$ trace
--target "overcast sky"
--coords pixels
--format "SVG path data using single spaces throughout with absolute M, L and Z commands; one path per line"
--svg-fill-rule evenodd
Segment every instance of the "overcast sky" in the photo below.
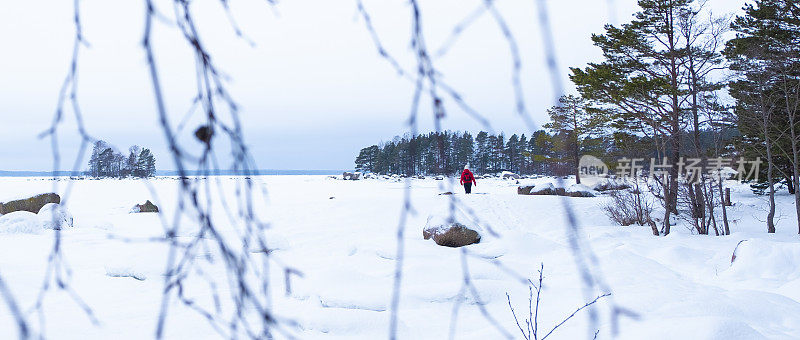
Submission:
M 215 61 L 230 78 L 229 88 L 240 107 L 247 141 L 260 169 L 349 169 L 360 148 L 406 133 L 413 86 L 379 57 L 352 0 L 284 0 L 272 8 L 263 0 L 230 0 L 232 14 L 253 45 L 236 36 L 217 0 L 199 0 L 192 3 L 201 34 Z M 49 141 L 36 138 L 50 124 L 69 63 L 74 34 L 72 1 L 44 0 L 6 2 L 0 9 L 0 141 L 0 170 L 47 170 L 53 167 Z M 79 99 L 89 133 L 125 151 L 132 143 L 153 149 L 160 169 L 172 169 L 158 123 L 141 42 L 144 22 L 143 0 L 81 0 L 84 35 L 90 46 L 80 51 Z M 446 55 L 433 59 L 443 78 L 464 95 L 467 102 L 490 119 L 495 132 L 530 133 L 515 112 L 508 44 L 490 16 L 483 16 L 465 30 Z M 549 9 L 561 73 L 567 92 L 574 91 L 568 80 L 568 66 L 582 66 L 601 57 L 599 50 L 591 44 L 590 34 L 601 32 L 607 21 L 627 22 L 636 10 L 635 0 L 548 0 Z M 523 61 L 522 81 L 528 108 L 537 124 L 546 121 L 545 110 L 553 104 L 553 93 L 546 65 L 535 0 L 496 0 L 519 45 Z M 162 21 L 155 31 L 155 50 L 167 97 L 167 110 L 176 125 L 190 108 L 195 86 L 193 57 L 174 27 Z M 364 0 L 385 46 L 408 70 L 415 66 L 410 47 L 410 10 L 406 0 Z M 420 0 L 427 44 L 435 52 L 446 40 L 454 26 L 478 7 L 484 0 Z M 65 158 L 59 168 L 71 167 L 79 143 L 70 110 L 60 133 L 60 150 Z M 483 127 L 449 103 L 444 129 L 478 131 Z M 739 10 L 744 0 L 713 0 L 711 5 L 717 15 Z M 433 129 L 429 106 L 424 104 L 420 119 L 421 132 Z M 157 1 L 163 13 L 173 13 L 168 1 Z M 188 136 L 200 121 L 190 119 L 184 134 Z M 197 147 L 190 138 L 183 138 L 185 145 Z M 222 151 L 223 168 L 229 158 Z

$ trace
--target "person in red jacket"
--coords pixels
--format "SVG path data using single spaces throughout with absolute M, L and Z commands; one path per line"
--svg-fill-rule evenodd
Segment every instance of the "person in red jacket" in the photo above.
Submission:
M 471 193 L 471 189 L 473 185 L 473 183 L 476 187 L 477 185 L 475 178 L 473 174 L 469 169 L 469 165 L 465 166 L 460 179 L 460 183 L 464 186 L 466 194 L 470 194 Z

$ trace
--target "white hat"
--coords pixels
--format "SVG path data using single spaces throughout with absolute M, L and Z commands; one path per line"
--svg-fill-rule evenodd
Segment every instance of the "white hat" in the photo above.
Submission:
M 468 170 L 469 168 L 469 164 L 466 164 L 464 167 L 465 170 Z

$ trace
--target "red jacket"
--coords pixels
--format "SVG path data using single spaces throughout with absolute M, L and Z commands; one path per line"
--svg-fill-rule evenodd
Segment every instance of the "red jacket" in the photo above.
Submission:
M 472 173 L 469 169 L 464 169 L 464 170 L 461 175 L 460 183 L 462 184 L 471 182 L 475 185 L 477 185 L 476 181 L 473 174 Z

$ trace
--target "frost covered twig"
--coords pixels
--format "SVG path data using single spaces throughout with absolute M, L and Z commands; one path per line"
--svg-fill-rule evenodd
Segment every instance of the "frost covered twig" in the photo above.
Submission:
M 543 336 L 539 338 L 538 326 L 539 304 L 541 296 L 543 277 L 543 263 L 539 271 L 539 278 L 538 285 L 530 281 L 529 290 L 530 294 L 529 301 L 529 317 L 525 320 L 527 327 L 527 332 L 521 325 L 511 302 L 510 294 L 506 293 L 508 305 L 517 327 L 525 340 L 544 340 L 549 336 L 557 329 L 568 321 L 582 310 L 594 304 L 603 298 L 611 296 L 611 293 L 605 293 L 596 297 L 577 309 L 558 323 Z M 535 308 L 532 312 L 533 298 L 532 296 L 534 288 L 536 291 L 536 297 Z M 599 331 L 595 329 L 594 334 L 595 339 Z

